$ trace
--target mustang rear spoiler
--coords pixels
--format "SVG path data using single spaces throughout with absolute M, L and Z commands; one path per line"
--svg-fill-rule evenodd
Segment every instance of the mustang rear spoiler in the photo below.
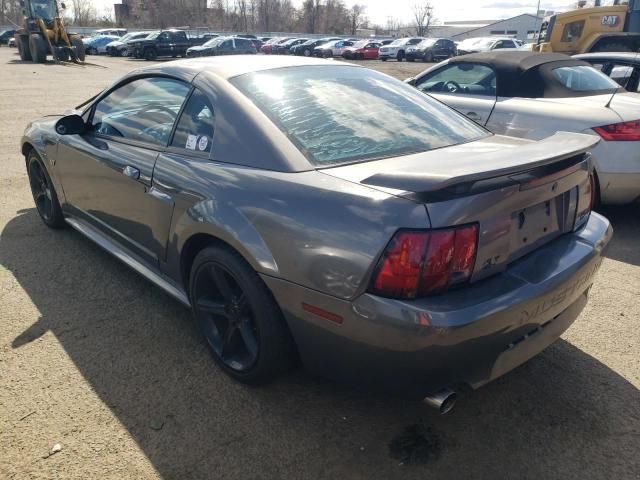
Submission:
M 564 132 L 559 132 L 543 140 L 522 144 L 517 149 L 509 148 L 485 152 L 481 150 L 476 153 L 471 149 L 464 155 L 459 155 L 454 158 L 442 158 L 436 162 L 432 158 L 438 151 L 427 152 L 430 158 L 425 158 L 423 163 L 416 157 L 416 168 L 410 170 L 381 172 L 360 181 L 363 184 L 419 194 L 422 201 L 427 193 L 434 201 L 440 197 L 448 198 L 476 193 L 531 179 L 531 175 L 522 175 L 535 170 L 545 176 L 550 175 L 559 170 L 564 170 L 585 160 L 585 154 L 601 141 L 597 136 L 592 135 Z M 445 148 L 442 155 L 447 153 Z

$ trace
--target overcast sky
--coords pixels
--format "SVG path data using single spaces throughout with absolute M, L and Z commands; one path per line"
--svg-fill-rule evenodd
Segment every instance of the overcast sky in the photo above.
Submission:
M 441 21 L 466 20 L 482 20 L 506 18 L 525 13 L 535 14 L 537 6 L 537 1 L 526 0 L 516 1 L 482 0 L 431 0 L 436 18 Z M 346 0 L 346 4 L 361 3 L 367 6 L 367 15 L 373 23 L 385 25 L 389 16 L 399 18 L 403 23 L 411 20 L 412 6 L 420 0 Z M 564 0 L 541 1 L 540 8 L 547 10 L 566 10 L 573 7 L 575 2 Z M 100 12 L 110 7 L 115 3 L 120 3 L 120 1 L 110 0 L 94 0 Z M 293 0 L 295 4 L 299 4 L 302 0 Z

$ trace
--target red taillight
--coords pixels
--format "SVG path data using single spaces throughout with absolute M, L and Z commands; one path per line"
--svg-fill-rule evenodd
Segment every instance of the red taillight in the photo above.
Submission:
M 457 228 L 426 231 L 399 231 L 394 235 L 377 267 L 370 290 L 373 293 L 388 297 L 399 298 L 412 298 L 442 291 L 449 287 L 466 281 L 470 278 L 475 262 L 478 233 L 478 225 L 469 225 Z
M 631 121 L 607 125 L 593 128 L 593 130 L 605 140 L 608 141 L 640 141 L 640 120 L 634 120 L 636 121 Z

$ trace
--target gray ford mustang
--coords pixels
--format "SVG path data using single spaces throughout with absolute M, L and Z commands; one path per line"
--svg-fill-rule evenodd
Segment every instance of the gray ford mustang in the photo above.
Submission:
M 27 126 L 21 145 L 37 210 L 46 225 L 55 228 L 70 225 L 191 308 L 216 361 L 232 378 L 249 383 L 263 383 L 273 378 L 299 356 L 308 369 L 337 379 L 419 397 L 446 411 L 452 407 L 456 390 L 482 385 L 526 361 L 558 338 L 580 314 L 612 233 L 608 220 L 591 210 L 593 165 L 588 151 L 599 141 L 593 136 L 562 132 L 538 142 L 493 135 L 443 104 L 390 77 L 359 66 L 295 57 L 237 57 L 180 60 L 134 71 L 66 116 L 46 117 Z

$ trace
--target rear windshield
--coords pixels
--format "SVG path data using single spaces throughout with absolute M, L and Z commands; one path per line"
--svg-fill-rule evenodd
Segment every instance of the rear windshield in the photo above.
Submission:
M 308 66 L 284 68 L 246 74 L 230 79 L 232 83 L 261 109 L 291 140 L 314 165 L 323 166 L 409 154 L 471 141 L 489 135 L 485 130 L 448 107 L 395 79 L 369 69 L 345 66 Z
M 553 69 L 553 75 L 567 89 L 575 91 L 610 91 L 619 87 L 617 83 L 602 73 L 590 66 L 582 65 L 574 66 L 560 67 Z

